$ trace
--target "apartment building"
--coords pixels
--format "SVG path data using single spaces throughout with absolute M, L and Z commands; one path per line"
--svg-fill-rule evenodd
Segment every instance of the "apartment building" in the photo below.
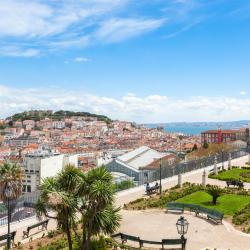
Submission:
M 22 124 L 23 124 L 23 127 L 27 130 L 32 130 L 35 126 L 35 121 L 33 120 L 24 120 Z
M 68 164 L 74 165 L 78 168 L 78 155 L 66 155 L 53 152 L 46 150 L 41 149 L 33 153 L 28 154 L 24 157 L 23 166 L 24 170 L 23 187 L 23 193 L 28 193 L 36 191 L 39 187 L 43 179 L 47 177 L 53 177 L 58 173 Z
M 8 147 L 1 147 L 0 150 L 0 159 L 4 159 L 5 157 L 9 157 L 11 154 L 11 149 Z
M 63 121 L 53 121 L 52 125 L 54 129 L 64 129 L 65 127 L 65 122 Z
M 41 120 L 36 122 L 36 126 L 44 129 L 51 129 L 53 124 L 52 125 L 52 120 L 48 118 L 45 118 L 47 119 Z
M 38 144 L 39 142 L 39 137 L 23 136 L 19 136 L 21 137 L 10 139 L 5 141 L 5 144 L 11 147 L 23 147 L 27 146 L 31 144 Z
M 218 129 L 220 130 L 209 130 L 201 133 L 201 143 L 203 144 L 204 142 L 211 143 L 225 143 L 234 141 L 239 140 L 243 140 L 245 141 L 247 136 L 246 129 L 234 130 L 224 130 Z

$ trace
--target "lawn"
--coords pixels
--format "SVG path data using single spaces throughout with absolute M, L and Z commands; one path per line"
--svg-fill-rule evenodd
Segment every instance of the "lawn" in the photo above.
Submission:
M 244 182 L 250 182 L 250 170 L 236 168 L 231 170 L 225 171 L 221 171 L 223 172 L 218 173 L 218 175 L 210 174 L 209 177 L 212 178 L 226 181 L 229 180 L 234 179 L 239 180 L 239 179 L 243 181 Z
M 231 216 L 245 207 L 250 203 L 250 196 L 231 194 L 226 194 L 218 198 L 217 205 L 213 205 L 211 204 L 212 198 L 213 197 L 203 191 L 198 191 L 196 192 L 191 194 L 177 200 L 175 202 L 190 203 L 217 210 L 222 212 L 226 215 L 230 215 Z

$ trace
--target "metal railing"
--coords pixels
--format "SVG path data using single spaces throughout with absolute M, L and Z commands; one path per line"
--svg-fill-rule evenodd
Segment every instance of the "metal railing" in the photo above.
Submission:
M 206 157 L 194 160 L 187 161 L 182 163 L 173 164 L 171 165 L 162 163 L 161 172 L 161 178 L 163 179 L 171 177 L 176 175 L 185 173 L 204 168 L 209 166 L 214 165 L 215 160 L 215 156 L 209 156 L 211 157 Z M 229 157 L 231 153 L 231 158 L 232 160 L 244 156 L 248 155 L 250 151 L 248 148 L 243 148 L 245 149 L 241 149 L 230 152 L 224 152 L 220 154 L 216 155 L 217 163 L 220 164 L 229 160 Z M 138 184 L 143 185 L 147 182 L 151 182 L 158 181 L 160 178 L 160 167 L 150 173 L 147 173 L 147 171 L 142 171 L 140 180 Z
M 39 197 L 40 193 L 38 192 L 34 192 L 32 193 L 26 194 L 21 196 L 21 197 L 16 200 L 10 201 L 10 207 L 12 216 L 11 217 L 11 223 L 13 222 L 17 222 L 22 220 L 36 215 L 34 205 L 37 201 Z M 8 223 L 8 216 L 7 205 L 4 203 L 0 203 L 0 226 L 4 225 Z

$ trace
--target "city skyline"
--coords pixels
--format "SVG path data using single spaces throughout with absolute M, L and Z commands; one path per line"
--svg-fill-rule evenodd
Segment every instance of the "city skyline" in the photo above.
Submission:
M 0 9 L 1 16 L 0 25 L 0 65 L 1 69 L 0 80 L 0 117 L 3 118 L 16 112 L 33 109 L 43 109 L 85 111 L 107 115 L 114 119 L 134 121 L 139 123 L 193 121 L 215 121 L 248 120 L 250 113 L 249 62 L 250 40 L 249 31 L 250 5 L 243 1 L 231 1 L 217 0 L 212 2 L 195 0 L 145 1 L 136 4 L 132 1 L 126 0 L 111 1 L 107 0 L 83 1 L 40 1 L 12 0 L 1 4 Z

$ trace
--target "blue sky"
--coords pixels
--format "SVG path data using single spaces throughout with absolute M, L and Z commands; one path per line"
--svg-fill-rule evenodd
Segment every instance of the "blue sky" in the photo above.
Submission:
M 66 109 L 87 111 L 106 114 L 112 118 L 142 122 L 199 121 L 212 121 L 250 119 L 250 2 L 243 0 L 145 0 L 140 1 L 128 0 L 10 0 L 1 2 L 0 11 L 0 118 L 15 112 L 30 109 Z

